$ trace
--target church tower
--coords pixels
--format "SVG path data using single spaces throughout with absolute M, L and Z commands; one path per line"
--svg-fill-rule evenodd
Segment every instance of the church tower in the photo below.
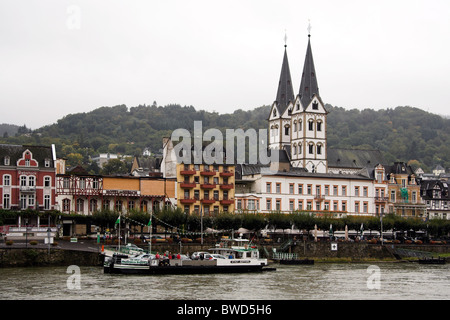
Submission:
M 288 60 L 286 44 L 285 43 L 285 48 L 280 77 L 279 80 L 276 99 L 273 103 L 269 117 L 269 149 L 284 149 L 282 148 L 291 144 L 291 124 L 290 115 L 292 111 L 293 102 L 294 98 L 294 94 Z
M 311 46 L 310 35 L 308 33 L 308 42 L 299 92 L 295 100 L 291 116 L 292 127 L 291 138 L 291 162 L 292 166 L 305 168 L 310 172 L 326 173 L 328 171 L 327 154 L 327 139 L 326 135 L 327 117 L 327 112 L 319 94 L 319 90 Z

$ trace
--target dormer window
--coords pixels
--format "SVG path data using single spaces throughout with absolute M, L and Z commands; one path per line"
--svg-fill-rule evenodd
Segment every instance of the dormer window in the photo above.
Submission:
M 9 166 L 10 164 L 10 157 L 8 156 L 7 155 L 4 159 L 4 165 Z
M 275 109 L 273 111 L 273 116 L 276 117 L 277 115 L 277 113 Z
M 318 110 L 318 103 L 315 101 L 312 106 L 313 110 Z
M 45 162 L 45 167 L 48 167 L 46 168 L 50 167 L 50 160 L 49 159 L 45 159 L 45 160 L 44 164 Z

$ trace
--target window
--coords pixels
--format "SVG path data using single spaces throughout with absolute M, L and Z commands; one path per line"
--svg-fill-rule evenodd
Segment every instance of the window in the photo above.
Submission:
M 324 209 L 325 211 L 329 211 L 330 207 L 329 206 L 329 202 L 328 201 L 324 203 Z
M 27 184 L 27 177 L 25 176 L 21 176 L 20 179 L 20 186 L 26 186 Z
M 213 196 L 214 200 L 217 200 L 215 201 L 219 200 L 219 192 L 218 190 L 214 190 L 213 192 Z M 225 196 L 225 192 L 224 190 L 224 194 L 223 196 L 224 200 L 227 200 L 225 199 L 229 197 L 227 196 L 229 195 Z
M 20 196 L 20 208 L 22 209 L 26 209 L 27 207 L 27 196 L 22 194 Z
M 247 209 L 250 210 L 256 210 L 255 201 L 254 199 L 249 199 L 247 205 Z
M 296 132 L 297 130 L 297 123 L 295 120 L 293 126 L 293 131 Z
M 321 154 L 322 145 L 318 144 L 317 147 L 317 154 Z
M 63 199 L 63 207 L 62 205 L 63 212 L 69 212 L 70 210 L 70 200 L 68 199 Z
M 289 126 L 285 126 L 285 135 L 289 135 L 289 128 L 290 130 Z
M 411 196 L 412 194 L 411 199 L 412 203 L 416 203 L 417 199 L 417 193 L 416 191 L 412 191 Z
M 3 178 L 3 185 L 6 186 L 10 186 L 11 184 L 11 176 L 9 175 L 4 175 Z
M 76 211 L 78 212 L 82 212 L 80 213 L 84 212 L 84 200 L 82 199 L 77 199 L 76 204 Z
M 10 195 L 8 194 L 4 194 L 3 197 L 3 209 L 10 209 Z
M 312 210 L 312 203 L 313 202 L 309 201 L 307 203 L 307 210 Z
M 357 197 L 359 197 L 359 187 L 357 186 L 355 186 L 355 194 L 353 194 Z
M 185 205 L 184 208 L 184 212 L 187 216 L 189 214 L 190 210 L 190 206 L 189 205 Z
M 45 167 L 50 167 L 50 160 L 49 159 L 45 159 L 44 164 Z
M 295 143 L 293 146 L 293 154 L 296 155 L 297 153 L 297 146 Z
M 338 201 L 333 201 L 333 209 L 334 211 L 338 211 Z
M 298 210 L 303 210 L 303 200 L 298 200 Z
M 4 159 L 4 165 L 6 166 L 10 165 L 10 157 L 8 156 L 7 155 Z
M 312 185 L 307 185 L 307 194 L 310 195 L 312 194 Z
M 302 120 L 299 120 L 298 125 L 298 131 L 300 132 L 302 129 Z
M 303 184 L 299 184 L 298 187 L 298 194 L 302 195 L 303 193 Z
M 35 196 L 33 193 L 32 195 L 28 195 L 28 206 L 30 207 L 34 207 L 35 203 Z
M 35 185 L 36 178 L 33 176 L 29 176 L 28 181 L 28 185 L 32 187 L 36 186 Z
M 363 187 L 363 196 L 366 197 L 368 196 L 368 187 Z
M 199 200 L 199 190 L 194 190 L 194 198 L 195 200 Z
M 321 187 L 322 186 L 318 185 L 316 187 L 316 195 L 321 195 Z
M 115 203 L 115 210 L 121 212 L 122 210 L 122 202 L 121 200 L 117 200 Z
M 266 210 L 272 210 L 271 207 L 271 199 L 267 199 L 266 202 Z
M 281 183 L 276 183 L 276 193 L 280 194 L 281 192 Z
M 359 205 L 360 205 L 359 201 L 356 201 L 355 204 L 355 212 L 358 213 L 359 213 L 360 210 Z
M 290 194 L 294 194 L 294 184 L 292 183 L 293 184 L 289 184 L 289 192 Z
M 64 177 L 63 180 L 63 188 L 65 189 L 69 189 L 70 187 L 70 182 L 69 177 Z
M 346 201 L 342 201 L 342 211 L 347 211 L 347 205 Z
M 363 202 L 363 211 L 364 213 L 368 213 L 368 202 Z
M 313 131 L 314 129 L 314 123 L 312 119 L 311 118 L 308 122 L 308 129 L 309 131 Z
M 204 195 L 203 199 L 209 199 L 209 190 L 204 190 Z
M 97 209 L 97 200 L 95 199 L 91 199 L 90 202 L 90 210 L 91 212 L 95 212 Z M 134 201 L 129 201 L 132 202 L 133 202 L 133 209 L 134 207 Z
M 308 147 L 309 147 L 309 154 L 314 154 L 314 144 L 312 143 L 310 143 Z
M 99 187 L 99 182 L 98 178 L 93 178 L 92 184 L 92 188 L 94 189 L 98 189 Z
M 319 211 L 321 210 L 321 203 L 320 202 L 316 202 L 316 210 Z
M 334 196 L 338 196 L 338 186 L 333 186 L 333 194 Z
M 50 195 L 45 195 L 44 198 L 44 210 L 50 210 L 51 206 L 50 197 Z
M 185 189 L 184 192 L 184 199 L 189 199 L 190 193 L 189 189 Z
M 346 196 L 347 195 L 346 192 L 346 186 L 342 186 L 342 196 Z
M 45 178 L 44 176 L 44 187 L 50 187 L 51 185 L 51 177 L 46 176 Z
M 391 197 L 390 201 L 392 202 L 395 202 L 395 197 L 396 199 L 395 194 L 395 190 L 392 190 L 391 192 L 391 196 L 390 199 Z
M 317 132 L 318 130 L 319 132 L 322 131 L 322 122 L 320 121 L 318 121 L 316 125 Z
M 312 105 L 313 110 L 318 110 L 318 103 L 316 102 L 315 101 Z
M 325 185 L 324 189 L 325 187 L 324 193 L 327 197 L 329 194 L 329 187 L 330 186 L 326 185 Z
M 281 201 L 282 200 L 278 199 L 276 201 L 276 210 L 279 211 L 281 210 Z
M 267 193 L 271 193 L 271 183 L 266 183 L 266 191 Z
M 294 200 L 290 200 L 289 203 L 289 209 L 290 211 L 294 211 Z

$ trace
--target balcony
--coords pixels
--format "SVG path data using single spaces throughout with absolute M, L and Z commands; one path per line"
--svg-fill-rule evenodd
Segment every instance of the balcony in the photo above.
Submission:
M 234 188 L 234 185 L 232 184 L 222 184 L 221 186 L 220 184 L 220 189 L 225 190 L 229 190 Z
M 220 199 L 220 204 L 225 205 L 229 205 L 234 204 L 234 199 L 222 199 L 221 201 Z
M 20 186 L 20 191 L 26 193 L 32 193 L 36 191 L 36 187 L 34 186 Z
M 204 170 L 202 171 L 200 171 L 200 175 L 205 176 L 214 176 L 216 173 L 216 171 Z
M 318 201 L 323 201 L 325 199 L 324 195 L 320 194 L 316 194 L 314 197 L 315 200 Z
M 388 197 L 375 196 L 375 202 L 380 203 L 384 203 L 388 202 L 389 198 L 388 200 Z
M 216 184 L 204 183 L 206 184 L 200 184 L 200 187 L 203 189 L 214 189 L 216 186 Z
M 220 176 L 223 177 L 229 177 L 234 176 L 234 172 L 232 171 L 222 171 L 221 173 L 220 171 Z
M 182 175 L 194 175 L 196 174 L 196 170 L 181 170 L 180 173 Z
M 212 198 L 205 198 L 201 200 L 201 203 L 204 204 L 212 204 L 216 202 L 216 199 Z
M 181 188 L 194 188 L 196 187 L 196 183 L 194 182 L 181 182 L 180 185 Z
M 181 204 L 192 204 L 196 202 L 197 200 L 194 198 L 183 198 L 185 199 L 180 199 Z

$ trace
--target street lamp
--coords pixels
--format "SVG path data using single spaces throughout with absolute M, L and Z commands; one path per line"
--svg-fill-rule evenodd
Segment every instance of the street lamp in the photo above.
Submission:
M 26 240 L 26 247 L 27 249 L 28 240 L 27 242 L 28 227 L 28 218 L 25 218 L 25 222 L 26 228 L 25 232 Z

